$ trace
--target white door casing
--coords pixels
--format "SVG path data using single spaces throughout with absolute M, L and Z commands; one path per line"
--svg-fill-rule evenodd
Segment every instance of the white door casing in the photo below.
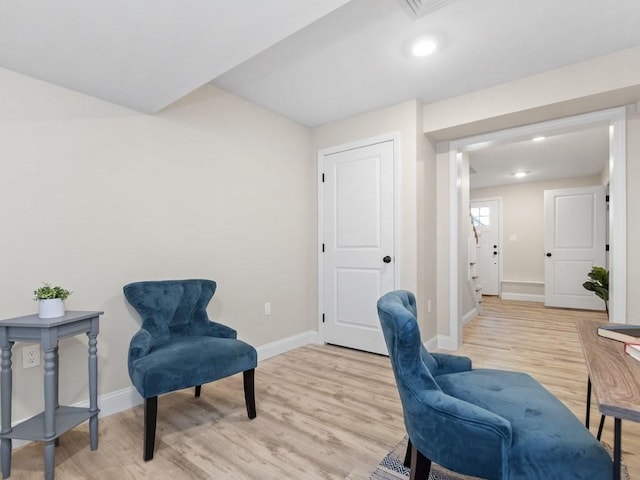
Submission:
M 387 351 L 377 314 L 376 303 L 379 297 L 395 288 L 395 150 L 394 139 L 332 152 L 322 151 L 319 160 L 324 180 L 320 185 L 322 201 L 320 264 L 321 287 L 320 308 L 322 312 L 325 342 L 386 355 Z
M 479 282 L 482 287 L 482 293 L 488 295 L 500 295 L 501 291 L 501 267 L 500 200 L 475 200 L 471 202 L 471 210 L 474 223 L 478 236 L 478 244 L 477 255 Z
M 598 310 L 604 310 L 604 304 L 602 300 L 582 287 L 592 266 L 605 266 L 606 258 L 605 244 L 606 240 L 605 221 L 606 215 L 605 186 L 591 186 L 566 189 L 546 190 L 544 194 L 545 226 L 545 306 Z

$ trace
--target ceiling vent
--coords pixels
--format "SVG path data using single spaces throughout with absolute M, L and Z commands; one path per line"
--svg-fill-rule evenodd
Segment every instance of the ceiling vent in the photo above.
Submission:
M 444 7 L 452 3 L 457 0 L 397 0 L 400 5 L 412 19 L 416 19 L 431 13 L 436 10 Z

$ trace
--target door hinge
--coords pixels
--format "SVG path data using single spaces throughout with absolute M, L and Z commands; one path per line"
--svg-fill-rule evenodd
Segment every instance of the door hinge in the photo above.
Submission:
M 322 247 L 322 253 L 326 252 L 325 251 L 325 245 L 323 242 Z
M 325 175 L 326 174 L 322 173 L 322 183 L 326 182 L 325 181 Z
M 610 199 L 609 195 L 606 195 L 605 200 L 607 202 L 611 201 L 610 200 Z
M 323 312 L 322 317 L 322 323 L 325 323 L 325 315 Z
M 605 247 L 605 251 L 608 252 L 610 251 L 610 246 L 608 243 Z

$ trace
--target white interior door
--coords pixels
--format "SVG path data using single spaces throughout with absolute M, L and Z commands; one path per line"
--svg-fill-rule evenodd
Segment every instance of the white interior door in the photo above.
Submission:
M 377 315 L 376 302 L 380 296 L 394 289 L 395 282 L 394 213 L 394 141 L 389 141 L 324 155 L 323 209 L 324 213 L 323 265 L 325 342 L 372 352 L 386 354 L 387 350 Z
M 471 204 L 471 213 L 478 237 L 477 261 L 478 265 L 477 272 L 479 277 L 478 281 L 482 287 L 482 293 L 488 295 L 500 295 L 501 292 L 500 287 L 501 257 L 500 246 L 500 204 L 499 200 L 489 200 L 485 201 L 473 201 Z
M 604 185 L 569 189 L 547 190 L 544 195 L 545 207 L 545 305 L 549 306 L 581 309 L 604 310 L 604 304 L 602 300 L 582 287 L 592 266 L 606 266 L 605 237 L 606 239 L 605 224 L 606 210 Z

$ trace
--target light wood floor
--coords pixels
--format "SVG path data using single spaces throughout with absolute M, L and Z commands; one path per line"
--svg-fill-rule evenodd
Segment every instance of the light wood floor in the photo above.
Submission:
M 241 479 L 245 480 L 318 479 L 364 480 L 378 462 L 404 435 L 400 404 L 387 357 L 332 346 L 307 346 L 262 362 L 256 371 L 257 419 L 247 420 L 242 391 L 242 377 L 238 375 L 203 387 L 201 398 L 195 399 L 192 390 L 174 393 L 159 398 L 158 435 L 154 461 L 142 462 L 142 406 L 100 420 L 100 445 L 97 451 L 91 452 L 88 445 L 88 428 L 83 425 L 63 435 L 56 453 L 56 479 Z M 586 372 L 574 324 L 587 316 L 601 318 L 600 313 L 550 309 L 531 303 L 501 301 L 488 298 L 481 315 L 464 328 L 465 344 L 460 353 L 471 356 L 475 366 L 525 371 L 533 375 L 568 406 L 579 418 L 583 419 L 586 393 Z M 13 453 L 12 479 L 41 479 L 43 470 L 43 448 L 34 442 Z M 640 446 L 640 425 L 623 421 L 623 458 L 633 479 L 640 477 Z M 612 422 L 609 418 L 603 439 L 612 444 Z M 593 412 L 592 425 L 597 426 L 598 416 Z

